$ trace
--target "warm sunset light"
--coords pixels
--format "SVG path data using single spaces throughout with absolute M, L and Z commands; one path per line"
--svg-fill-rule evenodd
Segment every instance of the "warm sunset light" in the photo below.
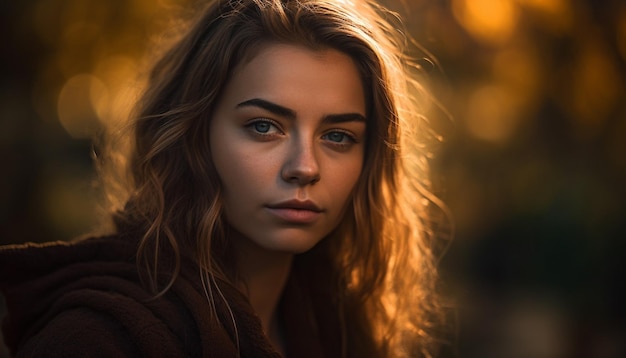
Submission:
M 453 7 L 454 15 L 465 28 L 478 40 L 491 44 L 501 44 L 508 40 L 514 31 L 517 23 L 518 14 L 518 10 L 513 0 L 453 0 Z
M 441 259 L 443 278 L 477 285 L 464 303 L 475 308 L 460 335 L 475 345 L 460 346 L 458 354 L 438 357 L 511 357 L 522 351 L 529 357 L 621 357 L 626 318 L 623 312 L 626 239 L 626 1 L 620 0 L 375 0 L 403 19 L 407 27 L 387 30 L 408 35 L 411 59 L 420 82 L 412 94 L 420 106 L 400 110 L 425 119 L 409 138 L 419 137 L 416 159 L 405 166 L 428 167 L 430 177 L 418 182 L 397 179 L 403 185 L 432 185 L 435 197 L 445 203 L 454 218 L 456 237 L 449 242 L 452 254 Z M 109 153 L 98 146 L 106 135 L 123 132 L 143 92 L 150 69 L 180 31 L 182 23 L 196 12 L 196 0 L 30 0 L 5 2 L 0 18 L 4 36 L 0 83 L 0 244 L 31 241 L 65 240 L 85 233 L 102 215 L 99 205 L 105 195 L 96 185 L 96 164 Z M 120 153 L 110 152 L 110 162 L 131 163 L 122 153 L 133 141 L 126 138 L 111 142 Z M 418 197 L 408 204 L 422 207 L 437 222 L 437 201 Z M 390 298 L 388 310 L 393 311 L 397 297 Z M 0 358 L 6 355 L 0 340 Z M 119 209 L 127 202 L 118 200 Z
M 100 60 L 94 67 L 94 73 L 100 78 L 102 78 L 108 90 L 109 98 L 91 98 L 94 102 L 100 120 L 102 124 L 113 129 L 127 118 L 133 106 L 137 100 L 142 89 L 141 81 L 142 75 L 145 75 L 137 64 L 138 60 L 130 56 L 125 56 L 120 55 L 106 57 Z
M 67 132 L 74 138 L 90 138 L 94 136 L 98 128 L 98 109 L 102 112 L 106 106 L 98 103 L 104 103 L 108 102 L 108 92 L 106 87 L 101 80 L 92 75 L 84 74 L 74 76 L 67 81 L 60 91 L 57 106 L 59 120 Z
M 582 45 L 583 51 L 574 65 L 573 69 L 577 75 L 571 78 L 572 85 L 568 90 L 564 91 L 561 103 L 579 123 L 584 132 L 591 131 L 592 133 L 600 129 L 606 117 L 615 107 L 616 103 L 623 94 L 625 89 L 623 83 L 617 81 L 620 75 L 613 58 L 606 56 L 607 50 L 602 47 L 607 45 L 588 38 Z
M 515 98 L 513 93 L 505 87 L 493 86 L 484 86 L 474 91 L 471 95 L 466 113 L 466 117 L 468 129 L 471 134 L 476 137 L 487 141 L 500 142 L 507 140 L 514 131 L 518 123 L 521 119 L 515 104 Z

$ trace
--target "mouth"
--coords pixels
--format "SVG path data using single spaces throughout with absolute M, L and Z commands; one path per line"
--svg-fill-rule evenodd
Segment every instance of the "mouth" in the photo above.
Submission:
M 316 204 L 312 201 L 308 200 L 304 201 L 296 200 L 287 200 L 289 201 L 278 202 L 280 203 L 271 204 L 267 205 L 268 208 L 273 209 L 285 209 L 302 210 L 306 210 L 316 212 L 320 212 L 324 211 Z
M 304 201 L 294 200 L 290 200 L 282 202 L 267 205 L 266 208 L 269 212 L 279 220 L 284 222 L 296 224 L 309 224 L 315 222 L 321 215 L 324 211 L 316 204 L 309 200 Z

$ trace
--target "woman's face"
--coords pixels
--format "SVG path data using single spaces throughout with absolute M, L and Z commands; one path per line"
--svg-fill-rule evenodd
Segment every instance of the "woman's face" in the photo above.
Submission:
M 294 253 L 307 251 L 333 230 L 341 220 L 361 171 L 363 163 L 366 129 L 364 92 L 357 68 L 348 56 L 335 50 L 316 51 L 293 45 L 273 44 L 265 47 L 250 61 L 239 66 L 228 83 L 216 107 L 210 126 L 210 143 L 214 164 L 222 184 L 224 211 L 228 224 L 246 239 L 265 249 Z

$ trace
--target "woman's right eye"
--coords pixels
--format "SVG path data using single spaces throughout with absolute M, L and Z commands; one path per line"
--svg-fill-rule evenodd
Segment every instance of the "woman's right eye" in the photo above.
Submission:
M 257 122 L 253 124 L 254 129 L 258 132 L 261 133 L 268 133 L 271 128 L 272 125 L 270 123 L 266 122 Z
M 282 133 L 278 126 L 271 121 L 264 119 L 256 120 L 247 123 L 246 128 L 252 132 L 252 134 L 260 136 L 268 136 L 280 134 Z

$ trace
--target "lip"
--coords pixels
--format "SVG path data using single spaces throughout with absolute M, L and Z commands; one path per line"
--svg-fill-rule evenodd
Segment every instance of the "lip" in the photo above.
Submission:
M 317 220 L 323 211 L 319 206 L 312 201 L 308 200 L 304 201 L 296 200 L 290 200 L 267 205 L 266 208 L 272 215 L 285 222 L 297 224 L 310 224 Z

